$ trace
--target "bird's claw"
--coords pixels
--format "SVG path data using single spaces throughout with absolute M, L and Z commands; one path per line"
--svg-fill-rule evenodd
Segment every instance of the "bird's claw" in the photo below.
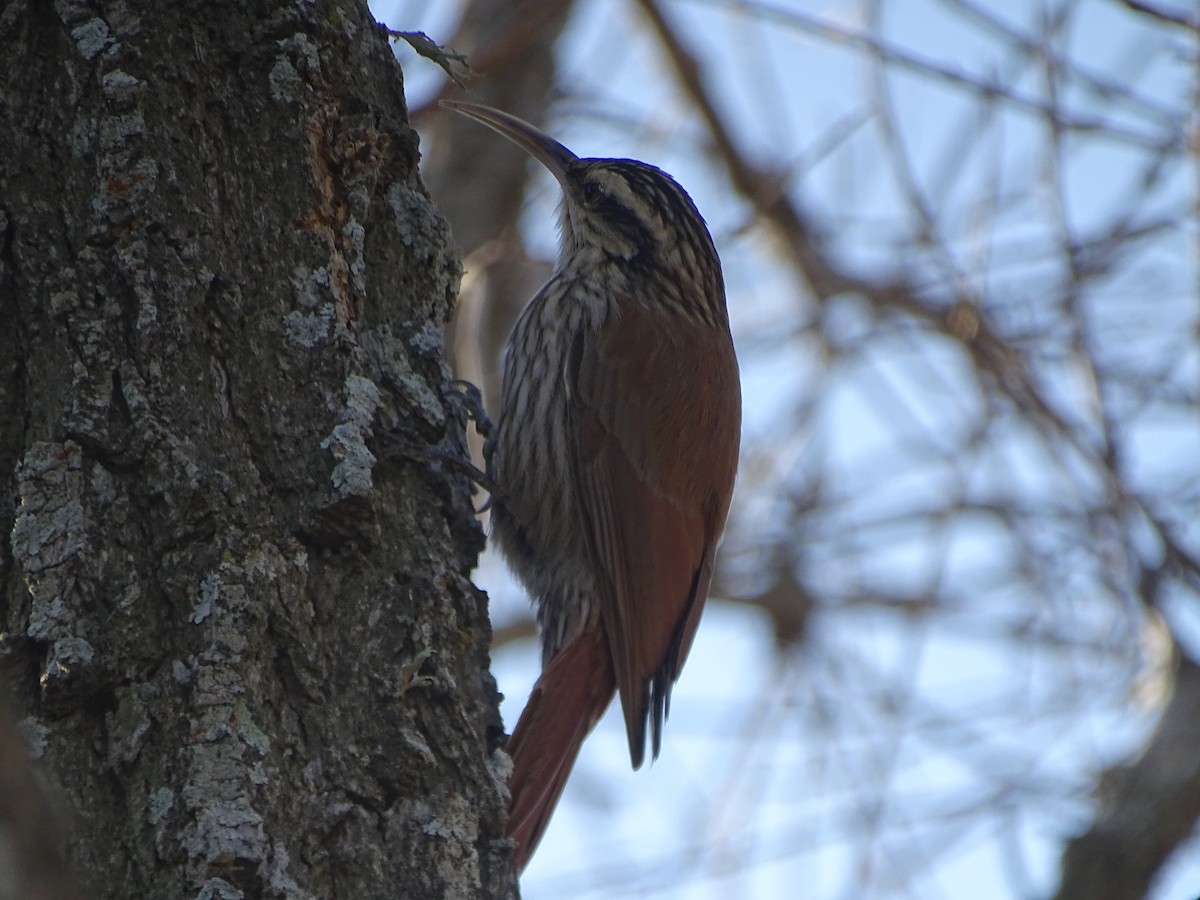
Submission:
M 439 445 L 419 445 L 408 440 L 396 432 L 388 434 L 377 454 L 382 458 L 403 457 L 413 461 L 442 465 L 467 478 L 489 493 L 489 499 L 475 512 L 480 514 L 490 509 L 499 495 L 499 491 L 493 479 L 458 453 Z
M 488 416 L 484 408 L 481 390 L 478 386 L 464 379 L 457 379 L 449 383 L 449 389 L 445 391 L 445 396 L 458 404 L 462 408 L 469 419 L 474 422 L 476 431 L 486 439 L 491 435 L 494 429 L 494 424 Z

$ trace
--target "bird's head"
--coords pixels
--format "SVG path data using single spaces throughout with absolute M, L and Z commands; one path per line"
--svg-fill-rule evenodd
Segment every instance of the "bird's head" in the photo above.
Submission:
M 690 197 L 668 173 L 642 162 L 628 159 L 580 158 L 556 140 L 515 116 L 489 107 L 455 101 L 442 101 L 442 105 L 482 122 L 516 143 L 550 170 L 562 187 L 560 268 L 564 268 L 582 254 L 637 265 L 651 261 L 660 269 L 684 268 L 689 273 L 720 279 L 719 261 L 709 232 Z

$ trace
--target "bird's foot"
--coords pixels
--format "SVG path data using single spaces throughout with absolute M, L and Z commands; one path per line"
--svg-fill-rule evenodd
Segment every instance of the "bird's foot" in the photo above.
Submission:
M 488 416 L 484 408 L 481 391 L 479 387 L 468 381 L 461 379 L 456 379 L 450 383 L 449 389 L 445 391 L 444 396 L 461 407 L 469 419 L 474 423 L 476 431 L 485 439 L 489 438 L 494 430 L 494 424 Z
M 401 457 L 414 461 L 444 467 L 470 480 L 489 493 L 489 498 L 475 513 L 482 513 L 490 509 L 499 494 L 499 490 L 493 480 L 458 451 L 448 449 L 440 445 L 422 445 L 411 441 L 397 431 L 391 431 L 383 437 L 377 455 L 382 459 Z

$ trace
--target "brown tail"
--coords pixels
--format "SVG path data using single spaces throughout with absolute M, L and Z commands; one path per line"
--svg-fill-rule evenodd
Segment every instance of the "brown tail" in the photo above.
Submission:
M 615 691 L 615 677 L 603 626 L 596 625 L 584 631 L 554 656 L 537 681 L 506 748 L 513 761 L 513 770 L 509 784 L 511 796 L 508 835 L 515 840 L 514 861 L 518 872 L 523 870 L 541 838 L 571 771 L 583 741 L 609 704 Z

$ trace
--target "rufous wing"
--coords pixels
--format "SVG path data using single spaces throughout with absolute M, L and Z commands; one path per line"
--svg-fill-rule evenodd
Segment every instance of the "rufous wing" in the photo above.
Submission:
M 577 339 L 570 354 L 566 376 L 576 423 L 572 430 L 577 499 L 585 525 L 593 572 L 597 573 L 600 610 L 606 629 L 635 769 L 644 760 L 646 723 L 650 723 L 653 756 L 657 756 L 671 688 L 688 653 L 711 582 L 716 546 L 722 532 L 736 472 L 740 426 L 740 393 L 736 360 L 728 329 L 674 315 L 653 315 L 626 307 L 599 331 Z

